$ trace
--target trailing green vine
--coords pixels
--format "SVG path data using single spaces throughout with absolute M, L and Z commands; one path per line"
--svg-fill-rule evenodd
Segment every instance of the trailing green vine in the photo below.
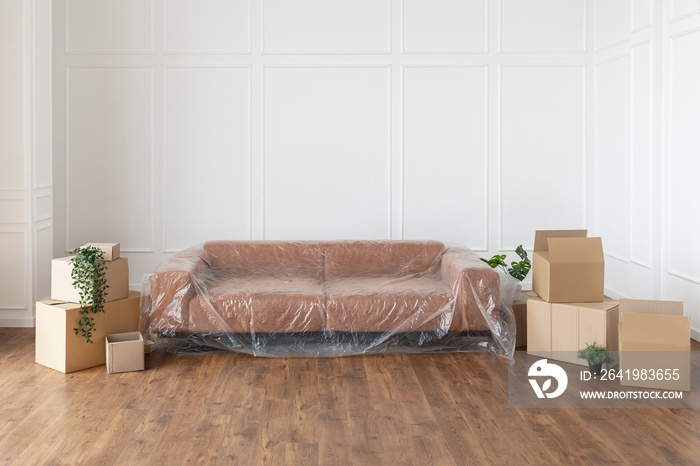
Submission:
M 72 283 L 74 287 L 78 289 L 81 308 L 80 312 L 81 316 L 78 322 L 78 327 L 74 329 L 76 335 L 83 335 L 88 343 L 93 343 L 91 338 L 95 327 L 94 319 L 91 314 L 104 313 L 104 304 L 107 293 L 106 264 L 104 260 L 104 251 L 92 246 L 78 248 L 72 251 L 71 262 L 73 266 L 71 273 Z

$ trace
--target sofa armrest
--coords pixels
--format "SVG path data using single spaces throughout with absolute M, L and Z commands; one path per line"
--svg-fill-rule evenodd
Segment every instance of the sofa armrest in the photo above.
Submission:
M 194 297 L 203 292 L 208 273 L 208 264 L 201 258 L 201 248 L 183 251 L 175 254 L 159 265 L 152 274 L 146 276 L 143 288 L 143 294 L 147 297 L 146 302 L 142 307 L 143 320 L 146 334 L 163 333 L 174 334 L 189 331 L 189 304 Z
M 476 253 L 468 249 L 460 248 L 448 248 L 443 254 L 441 262 L 441 272 L 442 278 L 452 290 L 455 298 L 455 312 L 450 330 L 488 330 L 494 328 L 494 324 L 499 318 L 500 279 L 498 273 L 489 266 L 481 261 Z

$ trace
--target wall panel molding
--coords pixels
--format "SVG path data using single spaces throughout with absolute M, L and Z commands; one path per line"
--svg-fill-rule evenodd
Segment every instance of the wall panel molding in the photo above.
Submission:
M 154 170 L 154 137 L 155 113 L 153 96 L 155 74 L 153 65 L 121 64 L 78 65 L 72 64 L 65 67 L 65 89 L 66 101 L 64 118 L 65 130 L 65 185 L 67 189 L 65 203 L 66 226 L 65 239 L 65 251 L 69 251 L 81 244 L 91 240 L 92 236 L 79 239 L 74 238 L 73 230 L 77 230 L 71 220 L 72 211 L 75 211 L 71 194 L 71 187 L 75 185 L 75 181 L 90 182 L 86 172 L 79 180 L 71 177 L 76 175 L 71 171 L 72 153 L 71 139 L 72 135 L 71 120 L 71 111 L 75 96 L 70 92 L 72 81 L 71 74 L 73 70 L 148 70 L 149 74 L 147 81 L 149 89 L 148 101 L 144 108 L 148 108 L 150 115 L 148 122 L 149 143 L 140 148 L 148 151 L 148 161 L 144 166 L 149 170 L 148 179 L 150 186 L 147 192 L 150 199 L 133 199 L 134 203 L 148 206 L 150 213 L 154 212 L 154 197 L 152 193 Z M 155 228 L 152 214 L 142 216 L 140 221 L 131 215 L 126 218 L 115 218 L 111 212 L 106 212 L 103 221 L 107 224 L 115 222 L 108 230 L 96 232 L 103 227 L 92 224 L 96 230 L 91 233 L 100 236 L 113 236 L 113 232 L 117 223 L 127 228 L 126 224 L 135 220 L 149 225 L 150 232 L 147 241 L 141 245 L 129 244 L 129 238 L 121 238 L 122 252 L 154 252 L 154 234 Z M 130 171 L 122 173 L 124 177 L 124 183 L 134 179 L 135 174 L 140 174 L 140 170 L 135 167 Z M 111 172 L 101 172 L 105 182 L 110 181 Z M 100 177 L 101 168 L 95 165 L 93 173 Z M 96 189 L 109 189 L 107 184 L 97 185 Z M 84 161 L 88 161 L 95 156 L 90 155 L 82 157 Z M 128 125 L 127 119 L 117 119 L 116 121 Z M 126 88 L 123 98 L 129 96 L 130 88 Z M 90 193 L 80 193 L 75 197 L 83 197 Z M 125 185 L 117 184 L 111 187 L 119 186 L 126 191 Z M 127 145 L 132 141 L 121 140 L 122 144 Z M 125 149 L 121 154 L 129 152 L 133 149 L 129 145 L 129 150 Z M 112 131 L 109 127 L 105 125 L 104 131 Z M 119 204 L 115 198 L 112 207 Z M 116 163 L 112 168 L 120 166 Z M 134 213 L 130 209 L 129 214 Z M 132 203 L 131 208 L 136 206 Z M 87 132 L 91 133 L 94 129 Z
M 64 16 L 65 32 L 65 55 L 114 55 L 147 54 L 153 53 L 153 0 L 105 0 L 98 2 L 91 0 L 65 0 Z M 81 14 L 86 15 L 86 7 L 99 8 L 105 9 L 101 19 L 93 17 L 93 26 L 87 24 L 83 27 L 99 29 L 97 34 L 118 33 L 133 36 L 135 32 L 133 23 L 136 18 L 142 17 L 142 13 L 129 11 L 127 1 L 133 7 L 137 5 L 148 5 L 147 40 L 149 44 L 144 47 L 134 47 L 127 49 L 116 47 L 112 49 L 75 49 L 71 47 L 72 42 L 71 37 L 72 24 L 71 17 L 71 4 L 77 4 L 81 9 Z M 88 41 L 86 37 L 80 38 L 85 42 L 92 44 L 98 42 L 97 37 L 93 36 Z M 118 20 L 122 21 L 122 27 L 116 27 Z M 119 12 L 120 7 L 125 9 Z M 93 10 L 92 14 L 99 13 Z M 110 27 L 115 28 L 110 31 Z
M 510 112 L 503 107 L 509 104 L 504 101 L 504 70 L 540 70 L 548 68 L 552 71 L 559 70 L 578 69 L 579 88 L 574 95 L 568 96 L 568 104 L 580 106 L 578 117 L 573 113 L 568 117 L 573 120 L 562 126 L 562 130 L 576 132 L 579 139 L 578 156 L 571 156 L 571 163 L 575 160 L 578 166 L 566 164 L 557 164 L 558 170 L 569 171 L 568 175 L 574 183 L 579 183 L 580 191 L 569 203 L 562 204 L 562 193 L 571 194 L 570 184 L 548 191 L 536 191 L 540 193 L 547 192 L 543 199 L 531 200 L 529 204 L 540 205 L 544 200 L 555 203 L 548 207 L 560 209 L 554 215 L 550 209 L 546 209 L 546 216 L 534 222 L 531 216 L 514 223 L 530 222 L 527 227 L 531 232 L 533 238 L 535 229 L 579 228 L 587 224 L 587 184 L 586 139 L 585 123 L 587 119 L 586 96 L 586 65 L 573 63 L 561 63 L 557 65 L 535 63 L 524 65 L 502 65 L 500 69 L 499 104 L 500 102 L 499 119 L 498 168 L 499 172 L 498 219 L 498 249 L 512 251 L 520 244 L 527 245 L 531 238 L 519 239 L 510 244 L 505 238 L 506 234 L 504 207 L 504 167 L 515 167 L 526 168 L 517 164 L 518 154 L 525 142 L 533 139 L 532 133 L 520 134 L 521 143 L 513 143 L 509 148 L 506 144 L 506 152 L 511 149 L 514 155 L 509 164 L 504 161 L 504 133 L 519 125 L 532 125 L 556 114 L 561 122 L 561 114 L 553 111 L 534 117 L 534 108 L 543 108 L 541 98 L 536 105 L 529 105 L 518 111 L 523 113 L 514 121 L 519 121 L 518 125 L 503 123 L 504 113 Z M 528 194 L 533 196 L 535 191 L 530 190 L 533 173 L 529 174 L 527 181 L 516 173 L 508 184 L 513 201 L 524 202 Z M 526 159 L 528 166 L 537 166 L 539 172 L 548 165 L 548 160 L 555 161 L 561 152 L 552 147 L 553 152 L 548 156 L 542 156 L 543 149 L 529 150 L 530 158 Z M 548 179 L 541 179 L 539 185 L 542 189 L 546 186 L 553 187 L 557 182 L 561 182 L 553 171 Z M 570 76 L 555 83 L 551 81 L 547 83 L 551 86 L 557 84 L 564 87 L 556 89 L 560 93 L 570 82 Z M 524 89 L 518 94 L 518 98 L 532 98 L 533 89 Z M 536 140 L 542 144 L 553 139 L 542 133 Z M 557 142 L 562 150 L 567 145 L 567 153 L 572 140 L 562 141 Z M 568 214 L 569 209 L 566 205 L 575 206 L 580 212 L 575 215 Z M 522 205 L 522 209 L 514 209 L 509 218 L 520 212 L 531 212 Z M 559 105 L 563 96 L 558 95 L 556 101 L 549 102 L 554 108 Z M 537 96 L 543 98 L 550 89 L 544 87 Z M 537 163 L 533 162 L 534 153 L 544 158 Z M 523 80 L 514 78 L 513 85 L 520 86 Z M 544 131 L 544 127 L 538 129 L 532 126 L 531 131 Z M 515 189 L 518 180 L 525 184 Z M 549 124 L 557 124 L 552 120 L 547 120 Z M 558 224 L 550 224 L 555 218 Z M 565 108 L 559 108 L 559 112 L 564 112 Z M 574 118 L 579 124 L 573 123 Z M 547 73 L 553 76 L 557 73 Z

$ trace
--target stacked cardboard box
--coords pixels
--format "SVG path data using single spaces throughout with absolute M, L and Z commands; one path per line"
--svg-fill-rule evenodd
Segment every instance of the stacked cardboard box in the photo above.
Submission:
M 640 387 L 690 390 L 690 325 L 688 317 L 683 317 L 682 303 L 655 301 L 628 300 L 614 301 L 604 296 L 604 259 L 601 238 L 588 238 L 586 230 L 536 231 L 533 258 L 533 291 L 540 296 L 527 299 L 527 354 L 583 365 L 588 363 L 575 357 L 575 352 L 593 341 L 611 351 L 620 351 L 620 369 L 626 376 L 621 384 Z M 677 368 L 679 376 L 660 382 L 649 377 L 626 378 L 627 372 L 657 369 L 663 370 Z
M 585 361 L 577 359 L 575 352 L 586 347 L 586 343 L 595 343 L 613 350 L 617 347 L 618 302 L 604 297 L 604 259 L 601 238 L 589 238 L 586 230 L 536 231 L 533 258 L 533 291 L 540 296 L 527 299 L 527 330 L 528 354 L 560 360 L 574 364 L 587 365 Z
M 107 285 L 109 286 L 105 299 L 104 313 L 91 314 L 96 324 L 91 339 L 94 343 L 88 343 L 84 337 L 75 333 L 80 317 L 79 291 L 72 285 L 70 256 L 52 260 L 51 299 L 36 302 L 36 363 L 66 373 L 105 364 L 105 338 L 107 334 L 138 331 L 140 300 L 140 294 L 129 290 L 129 275 L 127 258 L 120 258 L 120 248 L 118 243 L 88 243 L 82 247 L 90 245 L 105 251 Z

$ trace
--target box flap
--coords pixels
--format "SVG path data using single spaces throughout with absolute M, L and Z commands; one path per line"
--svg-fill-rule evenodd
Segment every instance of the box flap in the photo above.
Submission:
M 620 315 L 621 331 L 620 337 L 623 342 L 638 342 L 650 345 L 660 345 L 667 346 L 686 347 L 690 345 L 690 322 L 688 317 L 673 315 L 664 315 L 629 313 Z
M 620 299 L 620 313 L 652 314 L 663 315 L 675 315 L 679 316 L 683 315 L 683 303 L 675 301 L 634 300 L 628 299 Z
M 552 238 L 587 237 L 587 230 L 537 230 L 535 237 L 534 252 L 539 251 L 548 251 L 548 238 Z
M 602 243 L 601 237 L 570 237 L 568 238 L 548 238 L 550 257 L 550 263 L 594 262 L 604 262 Z

